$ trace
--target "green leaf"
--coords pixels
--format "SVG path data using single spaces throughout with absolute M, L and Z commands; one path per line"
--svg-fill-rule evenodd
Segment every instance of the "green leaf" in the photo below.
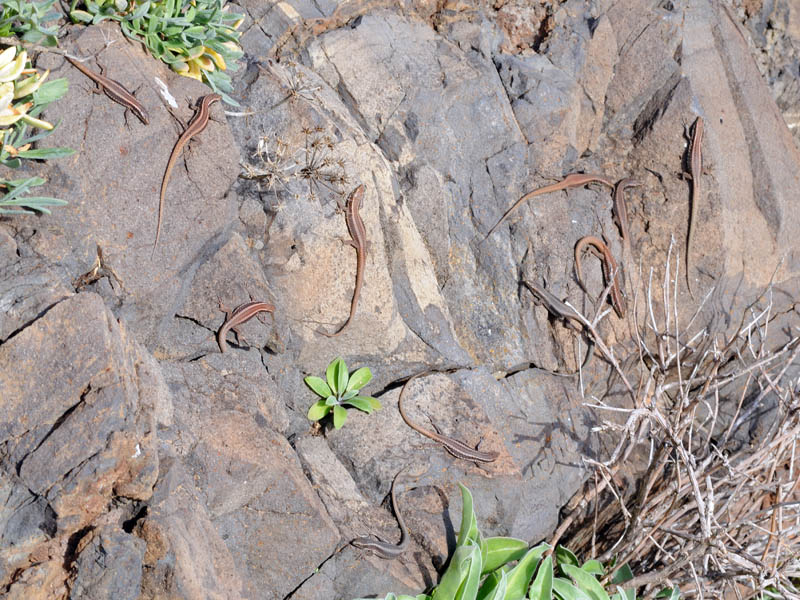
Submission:
M 451 557 L 450 562 L 438 585 L 433 591 L 431 596 L 432 600 L 474 600 L 477 595 L 477 586 L 481 568 L 480 549 L 476 543 L 469 541 L 466 545 L 458 546 Z
M 531 600 L 551 600 L 553 589 L 553 575 L 552 554 L 544 559 L 540 565 L 536 576 L 528 592 L 528 598 Z
M 362 388 L 371 380 L 372 376 L 370 369 L 367 367 L 362 367 L 355 371 L 350 377 L 346 389 L 348 391 L 356 391 Z
M 333 421 L 335 429 L 340 429 L 343 425 L 347 417 L 347 411 L 341 405 L 337 405 L 333 407 Z
M 349 377 L 348 369 L 346 363 L 342 360 L 340 365 L 336 369 L 336 387 L 338 395 L 344 394 L 347 388 Z
M 134 20 L 142 17 L 148 12 L 151 3 L 150 0 L 147 0 L 140 5 L 139 5 L 133 13 L 125 18 L 128 20 Z
M 341 357 L 336 357 L 328 366 L 326 370 L 326 378 L 328 385 L 332 391 L 332 393 L 338 395 L 339 391 L 337 387 L 338 381 L 338 372 L 342 365 L 344 365 L 344 371 L 347 371 L 346 365 Z
M 513 569 L 509 572 L 509 578 L 508 589 L 506 595 L 506 600 L 520 600 L 524 598 L 529 585 L 544 552 L 549 549 L 549 544 L 542 543 L 537 546 L 529 550 Z
M 676 586 L 677 587 L 671 588 L 665 588 L 659 591 L 660 592 L 654 597 L 658 599 L 664 598 L 668 598 L 670 600 L 677 600 L 680 596 L 680 588 Z
M 331 407 L 339 404 L 339 402 L 336 396 L 332 395 L 330 395 L 325 399 L 325 403 L 327 406 L 331 406 Z
M 52 148 L 38 148 L 38 149 L 22 151 L 17 154 L 21 158 L 45 160 L 50 159 L 61 158 L 73 155 L 76 151 L 74 149 L 63 147 L 56 147 Z
M 602 564 L 599 560 L 592 559 L 585 562 L 581 568 L 584 571 L 590 574 L 594 575 L 598 575 L 602 576 L 605 571 Z
M 355 390 L 351 390 L 347 392 L 341 397 L 341 401 L 344 402 L 353 398 L 358 394 Z
M 303 379 L 307 386 L 318 395 L 325 398 L 334 394 L 324 380 L 319 377 L 313 376 L 309 376 Z
M 477 521 L 474 513 L 473 500 L 471 493 L 466 487 L 459 483 L 462 494 L 462 517 L 457 542 L 457 546 L 464 546 L 470 541 L 474 542 L 479 548 L 480 545 L 479 539 L 481 537 L 477 527 Z
M 480 550 L 478 547 L 470 559 L 467 576 L 462 587 L 457 594 L 455 600 L 475 600 L 476 598 L 480 582 L 482 569 L 482 563 Z
M 553 590 L 557 596 L 563 600 L 590 600 L 588 595 L 573 585 L 568 580 L 560 578 L 553 578 Z
M 483 572 L 484 574 L 494 570 L 503 565 L 520 558 L 525 554 L 528 548 L 528 544 L 524 541 L 519 539 L 507 537 L 492 537 L 485 540 L 487 551 L 487 556 L 483 566 Z
M 634 589 L 625 590 L 618 586 L 617 588 L 619 592 L 612 595 L 610 600 L 636 600 L 636 593 Z
M 478 592 L 476 600 L 504 600 L 506 596 L 507 584 L 507 576 L 506 571 L 499 569 L 486 577 Z
M 17 158 L 9 158 L 4 152 L 2 155 L 2 159 L 0 159 L 0 163 L 8 167 L 9 168 L 16 169 L 20 167 L 23 162 Z
M 597 580 L 594 576 L 573 565 L 563 564 L 561 566 L 562 571 L 572 578 L 580 589 L 589 596 L 590 600 L 611 600 L 601 584 Z
M 611 581 L 612 584 L 621 584 L 633 579 L 633 573 L 631 569 L 627 563 L 619 568 L 615 574 Z
M 387 594 L 383 600 L 430 600 L 431 596 L 424 594 L 420 594 L 415 596 L 403 595 L 398 596 L 393 593 Z M 355 599 L 358 600 L 375 600 L 373 599 Z
M 561 566 L 565 564 L 572 565 L 578 567 L 580 563 L 578 559 L 574 553 L 565 547 L 558 545 L 555 551 L 555 555 L 557 563 Z
M 367 401 L 361 398 L 356 397 L 346 401 L 344 399 L 341 404 L 347 404 L 352 406 L 369 414 L 374 410 L 371 404 Z
M 91 14 L 83 10 L 74 10 L 69 13 L 71 18 L 74 22 L 91 23 L 92 19 L 93 18 Z
M 356 398 L 363 399 L 369 401 L 369 402 L 374 410 L 377 410 L 383 407 L 379 400 L 370 396 L 359 396 Z
M 330 411 L 331 407 L 327 406 L 323 400 L 317 402 L 310 407 L 307 415 L 308 419 L 313 421 L 317 421 L 321 419 L 327 415 Z
M 68 82 L 66 78 L 59 78 L 54 80 L 46 81 L 33 93 L 33 98 L 35 106 L 48 104 L 53 101 L 58 100 L 66 94 L 68 90 Z
M 371 410 L 377 410 L 383 407 L 380 401 L 372 397 L 366 396 L 357 396 L 351 400 L 356 400 L 360 402 L 365 402 L 370 405 Z

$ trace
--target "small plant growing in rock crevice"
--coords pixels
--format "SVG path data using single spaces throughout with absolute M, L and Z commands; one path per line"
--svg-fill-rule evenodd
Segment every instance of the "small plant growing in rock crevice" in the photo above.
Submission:
M 350 405 L 369 414 L 374 410 L 381 408 L 380 402 L 373 397 L 359 395 L 359 391 L 373 378 L 370 369 L 366 367 L 359 368 L 350 375 L 345 362 L 342 358 L 336 358 L 327 367 L 325 380 L 319 377 L 309 376 L 304 379 L 305 383 L 317 394 L 323 398 L 310 407 L 308 414 L 308 418 L 313 421 L 318 421 L 332 412 L 334 428 L 338 429 L 342 427 L 347 417 L 347 412 L 343 405 Z

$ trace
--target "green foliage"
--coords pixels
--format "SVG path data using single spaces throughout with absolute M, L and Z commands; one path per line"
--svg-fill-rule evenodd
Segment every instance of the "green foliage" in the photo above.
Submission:
M 236 30 L 243 20 L 242 15 L 229 13 L 225 0 L 138 0 L 129 4 L 128 0 L 71 0 L 70 16 L 75 22 L 96 23 L 108 19 L 118 21 L 125 35 L 142 43 L 154 57 L 166 63 L 179 74 L 203 81 L 228 104 L 239 106 L 228 94 L 233 88 L 227 70 L 235 71 L 238 67 L 235 61 L 243 55 L 239 42 L 240 33 Z
M 636 600 L 635 590 L 622 590 L 619 586 L 634 577 L 626 564 L 618 570 L 610 585 L 617 591 L 611 597 L 599 580 L 609 571 L 598 560 L 589 560 L 581 565 L 579 559 L 568 549 L 558 546 L 553 554 L 545 542 L 529 549 L 524 541 L 505 537 L 482 538 L 477 526 L 472 495 L 467 488 L 459 484 L 462 495 L 462 516 L 456 548 L 439 583 L 430 593 L 413 596 L 388 594 L 384 600 L 525 600 Z M 663 597 L 678 600 L 681 592 L 676 588 L 662 591 Z
M 26 42 L 52 47 L 57 45 L 56 35 L 57 27 L 46 27 L 46 23 L 59 19 L 60 15 L 57 11 L 50 11 L 56 0 L 45 0 L 38 2 L 30 0 L 4 0 L 0 2 L 3 11 L 0 15 L 0 37 L 9 37 L 16 35 Z
M 381 408 L 380 402 L 373 397 L 359 395 L 359 391 L 372 379 L 370 368 L 362 367 L 350 375 L 345 361 L 341 358 L 336 358 L 327 367 L 325 380 L 319 377 L 309 376 L 304 379 L 309 388 L 324 399 L 313 404 L 308 412 L 308 418 L 313 421 L 318 421 L 332 412 L 334 427 L 339 430 L 346 420 L 347 414 L 344 405 L 352 406 L 369 414 L 374 410 Z
M 45 183 L 44 179 L 37 177 L 31 177 L 26 179 L 10 180 L 0 179 L 0 190 L 5 190 L 6 192 L 0 199 L 0 213 L 25 214 L 32 214 L 32 210 L 25 209 L 31 209 L 47 213 L 49 212 L 48 206 L 57 206 L 66 204 L 66 202 L 55 198 L 34 196 L 24 196 L 23 194 L 33 187 L 39 186 Z
M 10 168 L 19 168 L 24 160 L 44 160 L 68 156 L 74 153 L 73 149 L 60 147 L 31 149 L 32 144 L 51 134 L 55 127 L 51 124 L 38 118 L 47 105 L 63 96 L 67 90 L 66 78 L 45 82 L 49 73 L 40 74 L 32 68 L 24 50 L 19 52 L 12 46 L 0 52 L 0 164 Z M 34 210 L 49 213 L 48 207 L 66 204 L 64 201 L 44 196 L 25 196 L 33 188 L 43 185 L 45 181 L 37 176 L 24 179 L 12 180 L 0 179 L 0 213 L 29 214 Z M 37 133 L 28 135 L 29 128 L 38 128 Z

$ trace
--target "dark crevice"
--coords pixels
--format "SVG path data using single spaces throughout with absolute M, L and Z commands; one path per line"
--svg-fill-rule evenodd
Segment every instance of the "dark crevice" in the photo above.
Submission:
M 671 101 L 676 91 L 682 80 L 680 72 L 677 69 L 666 82 L 652 96 L 650 100 L 642 109 L 639 115 L 634 122 L 632 140 L 634 146 L 638 146 L 643 140 L 661 116 L 671 104 Z
M 567 372 L 552 371 L 541 367 L 533 362 L 525 363 L 512 367 L 504 373 L 505 374 L 497 379 L 499 381 L 509 378 L 523 371 L 533 371 L 550 375 L 562 377 L 573 377 L 578 375 L 578 372 L 571 373 Z
M 72 534 L 68 540 L 66 550 L 64 554 L 64 560 L 62 565 L 65 570 L 69 571 L 78 556 L 77 549 L 80 542 L 94 530 L 93 526 L 89 525 Z
M 138 522 L 147 516 L 148 512 L 148 507 L 146 504 L 141 506 L 131 518 L 123 521 L 122 526 L 123 531 L 127 533 L 132 533 Z
M 323 567 L 326 563 L 337 555 L 345 546 L 340 546 L 320 563 L 319 564 L 316 569 L 314 569 L 310 575 L 304 579 L 293 589 L 283 597 L 283 600 L 288 600 L 308 581 L 314 576 L 319 574 Z
M 14 337 L 33 324 L 47 313 L 54 307 L 62 301 L 66 299 L 66 297 L 58 300 L 46 306 L 41 310 L 38 313 L 17 329 L 10 332 L 6 338 L 0 340 L 0 344 L 3 344 L 9 341 Z
M 412 377 L 419 373 L 434 374 L 452 374 L 469 368 L 454 366 L 452 367 L 436 367 L 428 369 L 424 371 L 420 371 L 404 376 L 389 383 L 384 388 L 373 394 L 373 397 L 378 398 L 391 391 L 401 387 Z
M 43 496 L 35 495 L 38 501 L 40 500 L 44 505 L 44 513 L 42 521 L 39 523 L 38 528 L 50 538 L 54 538 L 56 535 L 58 530 L 57 519 L 57 515 L 55 511 Z
M 547 41 L 552 30 L 553 30 L 554 26 L 552 15 L 548 14 L 545 18 L 540 21 L 538 29 L 534 35 L 532 40 L 531 47 L 536 53 L 540 53 L 541 48 Z
M 17 475 L 20 476 L 22 466 L 27 457 L 35 453 L 49 438 L 56 430 L 60 428 L 63 424 L 77 408 L 85 402 L 86 397 L 92 390 L 91 384 L 88 384 L 81 394 L 80 394 L 78 402 L 73 405 L 60 415 L 42 439 L 31 452 L 27 453 L 15 466 Z

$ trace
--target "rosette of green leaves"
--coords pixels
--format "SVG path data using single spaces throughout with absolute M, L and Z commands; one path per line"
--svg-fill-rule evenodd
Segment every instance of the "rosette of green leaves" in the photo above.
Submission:
M 325 380 L 319 377 L 309 376 L 304 379 L 305 383 L 317 394 L 323 398 L 310 407 L 308 414 L 308 418 L 313 421 L 318 421 L 332 412 L 334 428 L 338 429 L 342 427 L 347 417 L 346 405 L 352 406 L 369 414 L 373 411 L 381 408 L 380 402 L 373 397 L 360 395 L 359 391 L 372 379 L 370 368 L 363 367 L 350 374 L 343 358 L 336 358 L 327 367 Z
M 149 0 L 130 3 L 126 0 L 72 0 L 70 15 L 75 22 L 97 23 L 106 19 L 118 20 L 125 35 L 142 43 L 154 57 L 166 63 L 179 74 L 205 82 L 215 92 L 221 95 L 226 104 L 239 105 L 227 94 L 233 90 L 230 77 L 225 70 L 235 71 L 239 68 L 235 61 L 243 55 L 239 42 L 240 33 L 236 30 L 243 20 L 243 15 L 230 13 L 225 0 Z
M 460 484 L 462 496 L 462 517 L 456 548 L 439 583 L 430 593 L 415 596 L 388 594 L 384 600 L 526 600 L 630 600 L 636 600 L 635 590 L 624 590 L 619 586 L 634 577 L 627 565 L 620 567 L 610 582 L 610 587 L 617 592 L 610 596 L 598 578 L 605 576 L 606 570 L 599 561 L 591 560 L 581 565 L 574 553 L 564 547 L 557 547 L 554 553 L 542 558 L 551 548 L 545 542 L 531 548 L 523 540 L 507 537 L 483 538 L 478 530 L 472 495 L 467 488 Z M 678 589 L 666 589 L 657 597 L 678 600 L 680 593 Z
M 55 47 L 57 43 L 57 26 L 48 27 L 44 24 L 60 19 L 60 13 L 51 9 L 56 0 L 45 0 L 38 2 L 30 0 L 3 0 L 0 4 L 0 37 L 9 37 L 15 35 L 25 42 L 51 47 Z

